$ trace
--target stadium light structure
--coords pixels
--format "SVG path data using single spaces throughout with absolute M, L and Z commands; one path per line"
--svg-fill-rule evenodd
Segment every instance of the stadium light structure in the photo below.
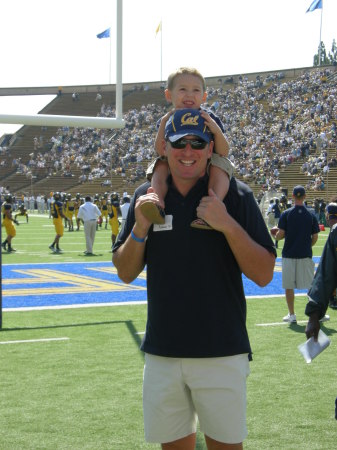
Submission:
M 34 115 L 20 115 L 0 114 L 0 123 L 11 124 L 18 124 L 36 126 L 61 126 L 95 128 L 113 129 L 125 127 L 125 123 L 122 117 L 122 55 L 123 17 L 122 0 L 117 0 L 116 25 L 116 29 L 117 33 L 116 38 L 116 118 L 106 118 L 81 116 L 49 115 L 38 114 Z M 0 330 L 2 329 L 3 320 L 2 295 L 2 275 L 1 271 L 2 255 L 2 248 L 0 244 Z M 0 242 L 1 244 L 1 228 L 0 230 Z M 0 207 L 1 205 L 1 197 L 0 199 Z

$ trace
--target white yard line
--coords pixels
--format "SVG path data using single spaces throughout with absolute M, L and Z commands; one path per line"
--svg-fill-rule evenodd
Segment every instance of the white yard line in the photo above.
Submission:
M 29 343 L 43 342 L 58 341 L 63 341 L 71 339 L 67 337 L 62 337 L 60 338 L 50 338 L 38 339 L 22 340 L 4 341 L 0 341 L 0 344 L 4 345 L 7 344 Z

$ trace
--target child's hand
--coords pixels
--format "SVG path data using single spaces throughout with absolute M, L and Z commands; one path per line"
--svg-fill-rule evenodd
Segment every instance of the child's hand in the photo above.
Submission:
M 215 135 L 219 133 L 223 134 L 220 128 L 213 118 L 212 119 L 208 113 L 205 111 L 203 110 L 202 109 L 200 114 L 203 118 L 210 131 L 211 131 L 213 135 Z
M 161 118 L 161 123 L 162 121 L 165 125 L 171 116 L 172 115 L 173 115 L 176 110 L 174 107 L 173 109 L 168 112 Z

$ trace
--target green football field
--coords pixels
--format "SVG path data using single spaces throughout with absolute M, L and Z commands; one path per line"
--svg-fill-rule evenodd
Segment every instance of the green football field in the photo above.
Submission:
M 160 448 L 144 442 L 142 418 L 142 375 L 144 359 L 139 347 L 145 329 L 146 304 L 21 311 L 3 311 L 3 326 L 0 336 L 1 387 L 0 392 L 0 450 L 32 449 L 97 449 L 130 450 Z M 272 449 L 312 449 L 335 450 L 337 440 L 337 422 L 334 417 L 337 392 L 337 368 L 336 345 L 337 311 L 328 310 L 331 320 L 321 327 L 331 340 L 331 345 L 310 364 L 306 363 L 296 347 L 306 340 L 304 332 L 306 321 L 304 313 L 306 296 L 296 296 L 297 325 L 289 325 L 281 322 L 286 310 L 284 297 L 247 298 L 248 314 L 247 325 L 254 354 L 248 384 L 248 436 L 244 448 L 253 450 Z M 103 261 L 111 261 L 110 230 L 101 229 L 97 232 L 94 250 L 96 256 L 84 257 L 84 232 L 66 232 L 61 241 L 62 254 L 53 254 L 48 247 L 54 238 L 54 230 L 50 218 L 31 215 L 29 224 L 21 223 L 17 230 L 17 235 L 13 242 L 16 253 L 2 255 L 2 264 L 7 264 Z M 327 236 L 327 231 L 322 233 L 314 250 L 316 256 L 320 254 Z M 206 449 L 202 435 L 198 433 L 197 449 Z

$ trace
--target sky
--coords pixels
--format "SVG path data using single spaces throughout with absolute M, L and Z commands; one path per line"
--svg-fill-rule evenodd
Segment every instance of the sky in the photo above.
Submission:
M 337 0 L 323 0 L 322 28 L 321 28 L 321 9 L 305 13 L 313 0 L 123 0 L 123 82 L 131 83 L 166 80 L 169 74 L 181 66 L 195 66 L 205 77 L 216 76 L 227 76 L 242 73 L 270 71 L 313 66 L 313 56 L 317 52 L 320 36 L 327 49 L 331 49 L 333 39 L 337 39 Z M 0 2 L 1 25 L 0 30 L 0 87 L 22 87 L 61 86 L 107 84 L 116 82 L 116 0 L 11 0 Z M 53 98 L 48 96 L 9 98 L 0 96 L 0 114 L 36 114 Z M 4 132 L 12 132 L 21 126 L 0 124 L 0 138 Z M 111 38 L 99 39 L 95 36 L 111 26 Z M 155 34 L 161 21 L 163 30 Z

